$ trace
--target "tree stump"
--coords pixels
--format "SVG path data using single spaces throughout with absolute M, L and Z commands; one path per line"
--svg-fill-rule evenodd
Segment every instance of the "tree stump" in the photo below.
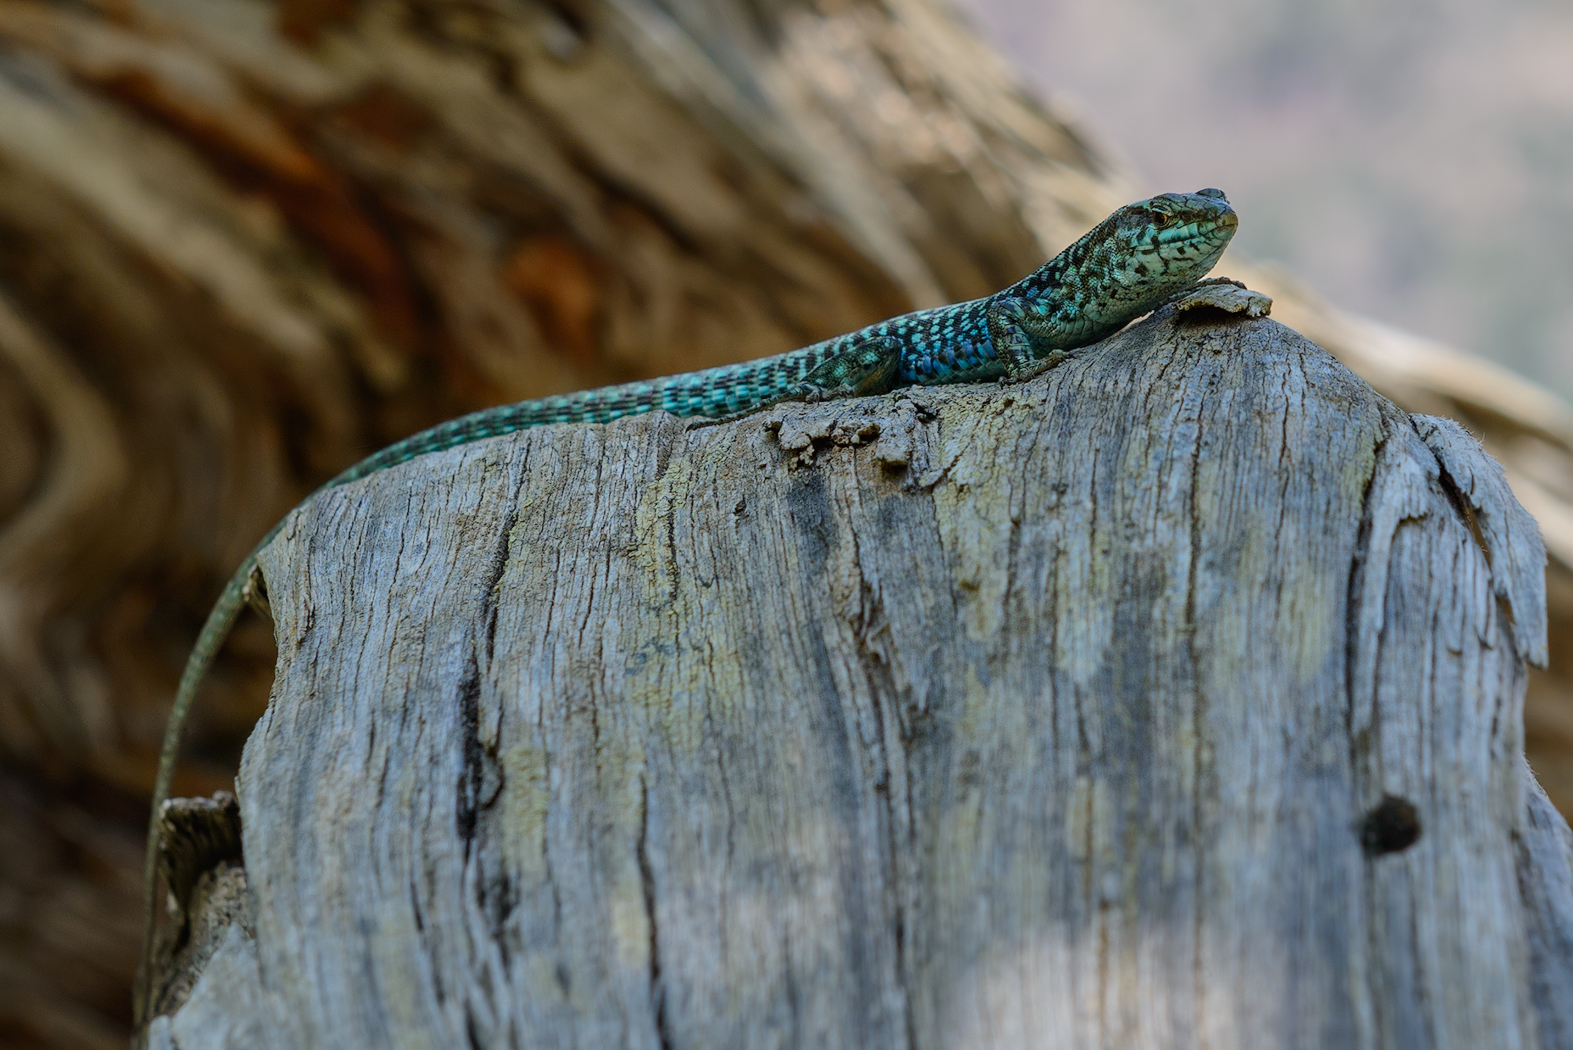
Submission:
M 1169 308 L 1024 385 L 913 390 L 694 427 L 666 415 L 526 432 L 427 457 L 323 496 L 301 510 L 263 558 L 280 657 L 270 709 L 247 746 L 238 786 L 245 869 L 225 863 L 198 880 L 180 949 L 161 979 L 196 969 L 147 1031 L 150 1046 L 1005 1047 L 1545 1047 L 1573 1045 L 1573 901 L 1570 834 L 1523 764 L 1521 713 L 1528 664 L 1546 660 L 1542 542 L 1493 463 L 1455 423 L 1402 413 L 1316 346 L 1275 322 Z M 196 913 L 221 900 L 224 923 Z

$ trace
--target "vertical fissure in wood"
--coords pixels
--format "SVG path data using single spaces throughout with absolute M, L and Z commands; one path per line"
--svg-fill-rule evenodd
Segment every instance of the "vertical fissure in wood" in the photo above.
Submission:
M 495 656 L 495 641 L 500 602 L 498 592 L 511 555 L 511 538 L 519 518 L 520 491 L 516 491 L 514 499 L 510 501 L 508 512 L 502 524 L 499 541 L 489 572 L 482 598 L 482 621 L 485 633 L 485 656 L 489 665 Z
M 889 633 L 888 621 L 878 587 L 864 574 L 857 531 L 852 529 L 853 561 L 859 573 L 861 602 L 853 633 L 860 653 L 877 737 L 881 767 L 874 793 L 883 809 L 881 820 L 885 829 L 882 859 L 891 912 L 894 976 L 901 999 L 903 1028 L 909 1050 L 918 1046 L 917 1024 L 912 1007 L 912 986 L 908 939 L 911 918 L 908 913 L 906 873 L 901 870 L 900 859 L 910 854 L 899 839 L 903 827 L 912 838 L 909 764 L 911 740 L 902 718 L 903 696 L 890 663 L 872 642 L 875 637 Z M 895 800 L 896 776 L 890 751 L 892 743 L 901 750 L 900 788 L 906 796 L 909 818 L 902 821 Z M 895 732 L 886 732 L 887 720 Z
M 1202 527 L 1199 491 L 1206 399 L 1205 392 L 1198 399 L 1196 435 L 1192 451 L 1189 479 L 1189 540 L 1183 637 L 1192 690 L 1191 718 L 1194 741 L 1192 756 L 1194 771 L 1192 805 L 1193 834 L 1201 841 L 1204 808 L 1202 802 L 1205 741 L 1205 697 L 1201 686 L 1196 636 L 1198 627 L 1197 591 L 1202 541 Z M 1203 949 L 1205 925 L 1205 894 L 1200 884 L 1203 868 L 1198 857 L 1197 886 L 1193 898 L 1193 924 L 1192 979 L 1195 1006 L 1199 1015 L 1207 1003 Z M 1198 1016 L 1198 1031 L 1206 1031 L 1203 1018 Z
M 1497 610 L 1504 620 L 1510 637 L 1516 638 L 1516 620 L 1513 608 L 1497 578 L 1497 567 L 1494 562 L 1493 552 L 1482 528 L 1474 506 L 1450 472 L 1440 456 L 1431 451 L 1437 465 L 1439 485 L 1451 505 L 1458 514 L 1485 559 L 1487 568 L 1492 578 L 1492 593 Z
M 484 775 L 482 745 L 479 735 L 480 670 L 476 654 L 472 653 L 458 688 L 460 744 L 461 750 L 460 770 L 455 797 L 455 820 L 466 863 L 470 862 L 475 837 Z
M 1492 552 L 1488 542 L 1481 528 L 1473 506 L 1447 468 L 1446 464 L 1432 450 L 1432 455 L 1438 471 L 1438 482 L 1444 494 L 1462 520 L 1476 544 L 1484 556 L 1489 568 L 1492 563 Z
M 1375 524 L 1372 514 L 1371 502 L 1387 444 L 1390 439 L 1386 420 L 1381 420 L 1382 431 L 1372 448 L 1371 467 L 1360 497 L 1359 523 L 1350 566 L 1345 604 L 1345 684 L 1346 688 L 1345 707 L 1346 732 L 1351 743 L 1351 770 L 1359 770 L 1361 751 L 1368 746 L 1368 726 L 1356 733 L 1355 716 L 1360 639 L 1360 621 L 1363 604 L 1361 598 Z M 1361 808 L 1356 798 L 1355 809 Z
M 718 943 L 723 971 L 729 967 L 728 948 L 730 941 L 728 923 L 731 907 L 729 892 L 733 875 L 733 862 L 735 857 L 736 811 L 726 761 L 726 747 L 710 705 L 712 692 L 706 689 L 704 723 L 706 733 L 714 743 L 714 752 L 717 777 L 726 816 L 724 852 L 718 884 L 716 913 L 718 928 Z
M 675 1045 L 669 1026 L 666 992 L 662 972 L 655 878 L 648 850 L 649 818 L 649 792 L 647 779 L 640 775 L 640 821 L 636 844 L 636 857 L 648 930 L 649 976 L 649 990 L 654 1026 L 661 1050 L 671 1050 Z

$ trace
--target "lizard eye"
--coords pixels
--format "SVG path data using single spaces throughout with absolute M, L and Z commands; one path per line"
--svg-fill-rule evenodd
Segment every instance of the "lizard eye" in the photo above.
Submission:
M 1165 227 L 1171 223 L 1173 219 L 1173 214 L 1166 208 L 1154 206 L 1150 210 L 1153 222 L 1157 227 L 1161 228 Z

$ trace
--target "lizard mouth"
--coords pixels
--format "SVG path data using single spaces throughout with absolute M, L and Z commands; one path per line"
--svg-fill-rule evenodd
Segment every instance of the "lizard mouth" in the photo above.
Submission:
M 1231 214 L 1189 223 L 1160 232 L 1157 238 L 1157 246 L 1160 251 L 1167 252 L 1179 250 L 1219 246 L 1231 239 L 1238 225 L 1238 219 Z
M 1216 245 L 1220 247 L 1231 239 L 1238 227 L 1238 215 L 1231 210 L 1225 210 L 1220 213 L 1205 215 L 1172 230 L 1172 237 L 1163 237 L 1168 231 L 1160 231 L 1159 242 L 1167 247 L 1195 247 Z

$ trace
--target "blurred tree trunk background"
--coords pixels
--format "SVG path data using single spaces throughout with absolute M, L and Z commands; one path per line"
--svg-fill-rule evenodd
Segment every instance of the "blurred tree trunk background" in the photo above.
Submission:
M 0 1045 L 123 1046 L 138 936 L 140 851 L 159 738 L 179 668 L 221 583 L 260 534 L 320 481 L 388 441 L 467 410 L 511 400 L 772 354 L 912 308 L 987 294 L 1024 274 L 1121 203 L 1154 189 L 1111 167 L 1081 130 L 1023 93 L 1008 68 L 935 0 L 90 0 L 0 3 L 0 811 Z M 1526 718 L 1531 763 L 1564 813 L 1573 804 L 1573 421 L 1562 404 L 1487 363 L 1336 312 L 1277 274 L 1228 258 L 1218 270 L 1275 294 L 1278 317 L 1329 348 L 1406 409 L 1454 416 L 1484 440 L 1547 535 L 1553 667 L 1533 681 Z M 254 616 L 235 635 L 201 699 L 176 793 L 203 794 L 228 784 L 243 740 L 266 702 L 274 655 L 269 624 Z

